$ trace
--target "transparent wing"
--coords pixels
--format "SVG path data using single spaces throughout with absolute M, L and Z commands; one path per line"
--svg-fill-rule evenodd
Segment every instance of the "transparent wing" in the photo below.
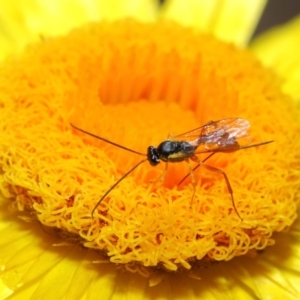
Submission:
M 229 118 L 216 121 L 211 121 L 204 125 L 191 131 L 184 133 L 173 138 L 175 140 L 181 140 L 186 141 L 193 145 L 197 149 L 194 153 L 209 152 L 226 152 L 235 151 L 246 145 L 250 143 L 251 139 L 248 133 L 250 127 L 250 123 L 248 120 L 241 118 Z

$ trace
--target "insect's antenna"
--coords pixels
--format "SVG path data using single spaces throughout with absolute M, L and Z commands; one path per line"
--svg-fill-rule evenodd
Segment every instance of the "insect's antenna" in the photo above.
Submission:
M 97 139 L 101 140 L 105 142 L 115 146 L 117 147 L 128 151 L 142 156 L 146 156 L 146 154 L 135 151 L 124 146 L 118 144 L 106 139 L 91 133 L 84 130 L 80 128 L 79 128 L 71 123 L 70 124 L 71 126 L 77 130 L 82 132 Z
M 91 215 L 93 219 L 93 217 L 94 213 L 96 209 L 103 200 L 116 186 L 132 172 L 140 165 L 146 161 L 148 160 L 146 159 L 145 159 L 141 161 L 133 167 L 127 172 L 118 180 L 112 185 L 109 189 L 101 198 L 97 203 L 93 209 Z
M 263 145 L 268 144 L 274 142 L 273 139 L 272 141 L 268 141 L 254 144 L 247 145 L 245 146 L 241 146 L 239 150 L 250 148 Z
M 213 152 L 205 158 L 202 162 L 203 163 L 213 156 L 213 155 L 217 153 L 215 152 Z M 189 176 L 190 176 L 190 173 L 187 174 L 187 175 L 183 177 L 183 179 L 179 182 L 178 186 L 181 185 L 182 182 L 186 180 L 185 179 Z M 199 164 L 195 166 L 192 170 L 193 173 L 201 164 Z

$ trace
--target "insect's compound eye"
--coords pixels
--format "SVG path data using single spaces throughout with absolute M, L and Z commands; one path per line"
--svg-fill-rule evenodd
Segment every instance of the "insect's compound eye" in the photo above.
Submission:
M 159 156 L 158 151 L 157 153 L 157 148 L 153 146 L 149 146 L 148 148 L 147 155 L 148 160 L 152 166 L 155 166 L 160 163 Z

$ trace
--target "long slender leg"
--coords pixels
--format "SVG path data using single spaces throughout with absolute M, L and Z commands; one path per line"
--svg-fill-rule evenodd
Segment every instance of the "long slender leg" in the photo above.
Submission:
M 163 172 L 159 178 L 160 179 L 151 180 L 151 183 L 164 182 L 168 167 L 168 162 L 165 163 L 165 168 Z
M 235 211 L 241 220 L 243 220 L 238 211 L 235 205 L 233 194 L 233 190 L 231 186 L 228 178 L 225 172 L 222 170 L 215 167 L 210 166 L 205 164 L 201 161 L 199 159 L 197 156 L 195 156 L 191 158 L 191 159 L 198 162 L 198 165 L 195 167 L 197 168 L 200 166 L 202 166 L 208 170 L 212 171 L 213 172 L 221 174 L 224 178 L 229 192 L 231 197 L 233 207 Z
M 187 176 L 189 175 L 191 176 L 191 180 L 193 187 L 193 194 L 191 200 L 191 205 L 192 205 L 195 194 L 196 188 L 196 183 L 193 172 L 194 170 L 191 165 L 189 158 L 185 159 L 186 163 L 187 162 L 190 172 Z
M 183 177 L 183 179 L 179 182 L 178 186 L 184 181 L 185 181 L 186 178 L 192 174 L 193 174 L 193 173 L 201 164 L 198 163 L 198 164 L 193 168 L 191 173 L 191 171 L 186 175 Z M 215 152 L 212 153 L 205 158 L 202 162 L 203 164 L 206 161 L 215 154 L 217 153 Z M 193 159 L 194 161 L 196 160 L 194 159 Z M 198 160 L 196 161 L 198 162 Z
M 162 182 L 166 179 L 165 178 L 167 172 L 168 166 L 168 162 L 165 163 L 165 168 L 160 178 L 159 179 L 160 182 Z

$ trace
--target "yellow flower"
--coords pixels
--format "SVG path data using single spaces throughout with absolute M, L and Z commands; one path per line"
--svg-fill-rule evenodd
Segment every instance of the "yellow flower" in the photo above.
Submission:
M 294 221 L 298 197 L 299 173 L 297 109 L 289 97 L 282 94 L 276 77 L 264 70 L 248 51 L 238 50 L 231 45 L 221 43 L 210 37 L 168 22 L 138 23 L 132 20 L 88 25 L 64 37 L 49 39 L 48 34 L 61 34 L 75 25 L 98 19 L 115 20 L 129 15 L 144 21 L 153 21 L 157 18 L 172 19 L 205 31 L 214 33 L 220 38 L 242 45 L 247 41 L 265 1 L 254 1 L 236 7 L 236 1 L 227 1 L 221 8 L 195 1 L 174 1 L 169 2 L 160 13 L 151 1 L 111 1 L 109 5 L 95 1 L 23 2 L 24 7 L 3 4 L 2 36 L 9 52 L 11 46 L 22 49 L 24 43 L 42 37 L 41 45 L 30 47 L 19 59 L 11 58 L 3 65 L 0 76 L 1 106 L 1 189 L 5 196 L 14 198 L 19 210 L 34 209 L 41 223 L 61 231 L 62 237 L 58 237 L 35 221 L 36 215 L 29 216 L 11 209 L 7 201 L 1 201 L 0 246 L 1 273 L 0 290 L 2 299 L 10 295 L 15 299 L 61 299 L 160 298 L 247 299 L 271 297 L 298 299 L 299 234 L 294 226 L 289 233 L 271 237 L 271 233 L 285 229 Z M 163 186 L 149 183 L 149 179 L 158 178 L 163 169 L 153 168 L 145 163 L 125 180 L 96 208 L 94 220 L 90 215 L 98 197 L 140 158 L 70 129 L 69 121 L 89 131 L 107 137 L 144 154 L 143 146 L 163 140 L 170 129 L 182 132 L 214 119 L 223 118 L 229 116 L 243 116 L 251 120 L 252 134 L 256 142 L 274 138 L 276 143 L 227 155 L 218 155 L 210 162 L 225 169 L 237 197 L 236 204 L 244 220 L 238 217 L 224 189 L 224 182 L 208 172 L 201 171 L 201 183 L 196 186 L 197 192 L 191 206 L 192 186 L 187 184 L 180 190 L 176 186 L 182 175 L 182 165 L 169 166 Z M 287 74 L 296 70 L 299 63 L 295 58 L 292 65 L 286 64 L 277 71 L 284 79 L 284 88 L 294 100 L 299 99 L 299 92 Z M 192 272 L 173 273 L 159 272 L 148 275 L 149 270 L 133 263 L 126 265 L 127 270 L 141 274 L 126 273 L 120 268 L 124 263 L 137 261 L 171 270 L 193 268 Z M 227 260 L 247 252 L 248 256 L 198 270 L 189 258 L 195 256 L 203 261 Z M 81 236 L 86 247 L 105 250 L 118 265 L 108 263 L 107 258 L 99 259 L 99 252 L 78 247 Z M 198 239 L 190 238 L 190 233 L 198 224 L 200 215 L 203 236 Z M 252 258 L 253 252 L 273 243 L 273 237 L 277 244 Z M 255 49 L 267 49 L 268 42 L 258 42 Z M 280 67 L 276 59 L 265 62 Z M 289 53 L 291 43 L 287 42 L 285 49 Z M 155 232 L 153 241 L 146 235 Z M 199 282 L 191 277 L 202 277 Z M 199 195 L 205 195 L 204 203 Z M 212 245 L 211 234 L 216 245 Z

